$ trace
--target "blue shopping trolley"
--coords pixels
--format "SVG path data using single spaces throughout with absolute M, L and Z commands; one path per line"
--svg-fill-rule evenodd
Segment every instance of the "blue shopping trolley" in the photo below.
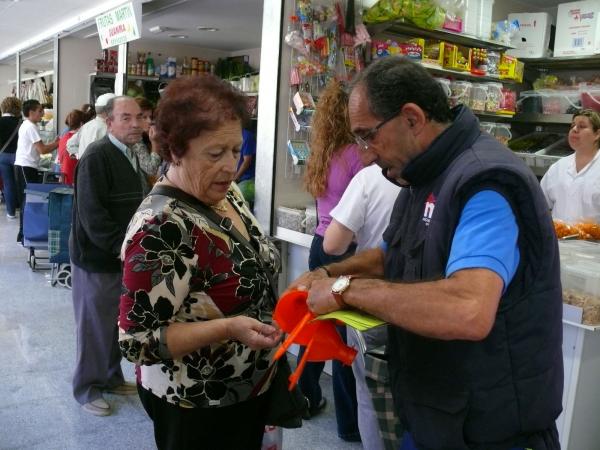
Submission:
M 71 289 L 71 278 L 70 261 L 68 244 L 71 225 L 71 220 L 73 201 L 73 188 L 64 186 L 54 188 L 49 192 L 48 203 L 48 245 L 49 261 L 52 265 L 51 282 L 52 286 L 58 284 Z
M 48 235 L 49 225 L 48 202 L 51 191 L 64 188 L 70 189 L 68 186 L 59 184 L 27 183 L 25 191 L 25 204 L 23 212 L 23 246 L 29 249 L 28 263 L 32 270 L 45 269 L 50 269 L 50 263 L 49 256 L 40 256 L 40 252 L 48 252 Z

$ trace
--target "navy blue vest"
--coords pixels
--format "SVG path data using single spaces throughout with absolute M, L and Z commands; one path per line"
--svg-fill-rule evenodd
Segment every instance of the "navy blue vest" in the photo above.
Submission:
M 468 109 L 459 106 L 454 123 L 440 135 L 425 152 L 411 162 L 402 175 L 412 186 L 401 191 L 384 238 L 388 245 L 385 263 L 385 279 L 407 282 L 443 279 L 454 233 L 465 203 L 475 193 L 485 189 L 499 191 L 508 201 L 516 217 L 519 229 L 520 266 L 501 300 L 495 322 L 489 335 L 482 341 L 443 341 L 424 337 L 390 326 L 388 351 L 392 387 L 397 411 L 420 449 L 451 450 L 458 449 L 505 450 L 519 446 L 546 449 L 559 448 L 555 420 L 561 412 L 563 381 L 562 344 L 562 298 L 558 247 L 548 208 L 536 178 L 520 160 L 489 135 L 480 133 L 478 121 Z

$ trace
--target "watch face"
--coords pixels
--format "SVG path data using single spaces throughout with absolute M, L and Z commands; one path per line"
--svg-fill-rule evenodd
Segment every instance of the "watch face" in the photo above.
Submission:
M 344 291 L 348 286 L 350 281 L 347 277 L 341 277 L 336 280 L 332 286 L 332 291 L 339 293 Z

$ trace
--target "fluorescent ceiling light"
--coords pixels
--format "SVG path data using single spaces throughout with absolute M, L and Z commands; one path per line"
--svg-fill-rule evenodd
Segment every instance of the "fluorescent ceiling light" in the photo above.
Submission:
M 201 31 L 205 31 L 214 32 L 219 31 L 219 29 L 214 27 L 203 26 L 199 26 L 198 25 L 197 30 Z
M 181 34 L 170 34 L 168 35 L 170 38 L 181 39 L 186 39 L 190 36 L 187 35 Z

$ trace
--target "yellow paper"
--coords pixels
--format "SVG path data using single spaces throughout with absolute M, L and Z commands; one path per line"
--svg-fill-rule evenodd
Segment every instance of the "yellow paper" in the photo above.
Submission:
M 386 324 L 387 323 L 371 315 L 354 310 L 341 310 L 316 317 L 315 320 L 329 320 L 333 319 L 338 320 L 353 328 L 357 329 L 359 331 L 365 331 L 372 328 Z

